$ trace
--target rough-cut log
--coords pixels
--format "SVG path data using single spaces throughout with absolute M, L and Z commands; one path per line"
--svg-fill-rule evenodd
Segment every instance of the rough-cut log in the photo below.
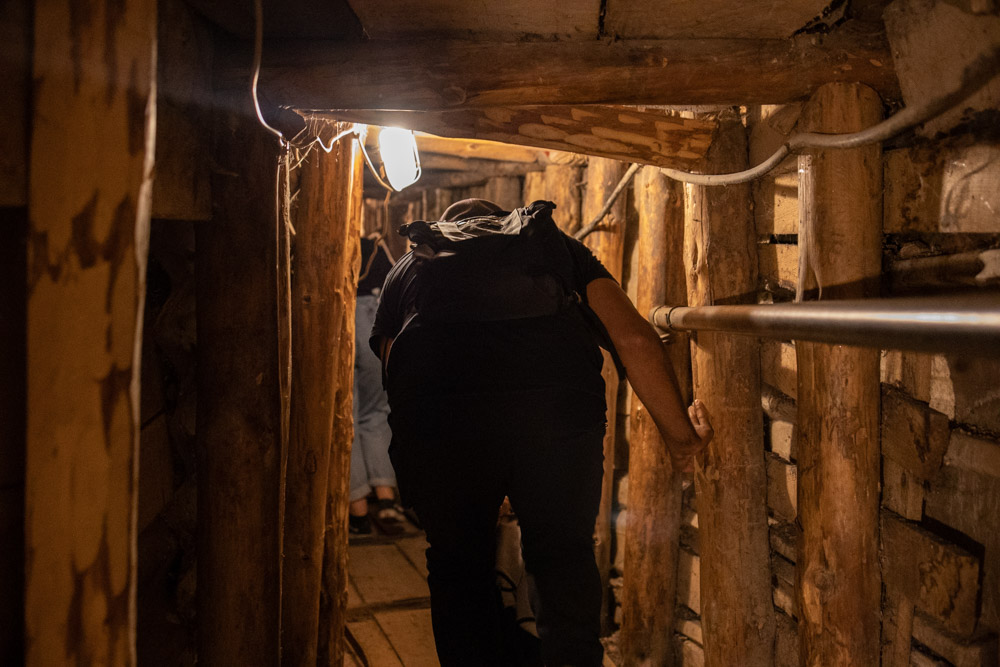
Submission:
M 459 139 L 423 134 L 418 134 L 416 138 L 418 150 L 421 154 L 432 153 L 464 158 L 484 159 L 508 162 L 529 163 L 545 163 L 548 159 L 545 152 L 537 149 L 490 141 L 471 139 Z
M 131 665 L 135 663 L 136 518 L 139 416 L 139 370 L 154 147 L 156 3 L 138 0 L 125 3 L 85 2 L 77 6 L 44 2 L 34 7 L 33 110 L 29 190 L 27 341 L 26 605 L 26 665 L 81 664 Z
M 881 524 L 882 532 L 881 540 L 885 567 L 883 575 L 887 592 L 891 595 L 904 598 L 922 612 L 932 617 L 949 631 L 964 637 L 970 636 L 975 628 L 977 619 L 977 600 L 979 593 L 980 562 L 978 558 L 957 546 L 944 541 L 916 525 L 902 520 L 889 513 L 883 512 Z
M 782 458 L 772 455 L 767 457 L 767 472 L 768 482 L 767 503 L 776 518 L 787 521 L 794 521 L 797 513 L 796 505 L 797 501 L 797 467 Z
M 638 104 L 702 105 L 711 104 L 780 103 L 804 98 L 824 83 L 835 81 L 861 81 L 893 97 L 897 91 L 890 53 L 882 39 L 871 36 L 842 36 L 836 33 L 827 35 L 821 43 L 808 38 L 764 40 L 686 39 L 655 41 L 536 42 L 529 43 L 453 41 L 446 40 L 342 42 L 292 42 L 270 45 L 261 78 L 261 91 L 278 105 L 306 109 L 392 109 L 439 110 L 466 107 L 505 107 L 521 105 Z M 245 50 L 228 54 L 235 68 L 247 69 Z
M 681 474 L 673 472 L 666 447 L 647 411 L 638 399 L 633 399 L 629 448 L 629 476 L 628 521 L 626 526 L 622 602 L 622 624 L 619 644 L 625 664 L 673 664 L 672 637 L 675 618 L 678 549 L 681 518 Z M 683 189 L 678 182 L 669 180 L 656 169 L 647 167 L 637 174 L 635 189 L 639 219 L 637 308 L 642 314 L 663 303 L 687 303 L 681 258 L 683 251 Z M 690 353 L 687 345 L 673 345 L 668 351 L 687 398 L 690 391 Z
M 893 294 L 926 292 L 932 290 L 950 289 L 954 290 L 970 287 L 997 287 L 1000 283 L 1000 249 L 985 250 L 894 261 L 889 268 L 889 289 Z
M 212 58 L 211 30 L 200 16 L 194 13 L 184 0 L 159 0 L 159 41 L 157 95 L 157 143 L 152 214 L 154 218 L 194 220 L 207 220 L 211 218 L 210 180 L 210 162 L 204 159 L 206 148 L 211 145 L 211 119 L 207 111 L 211 108 Z
M 887 153 L 885 161 L 885 233 L 927 232 L 954 232 L 999 233 L 1000 225 L 996 212 L 1000 206 L 1000 146 L 996 143 L 980 143 L 969 145 L 936 142 L 926 146 L 897 149 Z
M 544 172 L 530 172 L 525 174 L 522 193 L 522 200 L 527 203 L 546 198 L 545 183 Z M 563 217 L 563 213 L 560 209 L 559 217 Z M 557 209 L 559 208 L 557 203 Z
M 343 143 L 328 178 L 339 186 L 335 189 L 335 201 L 330 206 L 336 213 L 334 232 L 337 242 L 341 244 L 338 283 L 329 297 L 347 316 L 340 319 L 329 349 L 333 351 L 332 441 L 326 497 L 326 523 L 320 600 L 318 658 L 315 664 L 324 667 L 340 667 L 344 659 L 343 641 L 347 606 L 347 524 L 351 444 L 353 437 L 353 390 L 356 287 L 360 261 L 360 239 L 363 202 L 361 185 L 364 166 L 359 151 L 352 154 Z
M 543 165 L 536 163 L 518 162 L 512 163 L 455 156 L 422 153 L 420 157 L 421 171 L 436 170 L 471 171 L 480 173 L 486 176 L 501 176 L 522 175 L 530 171 L 538 171 L 544 169 Z M 422 177 L 418 182 L 421 187 L 423 183 Z
M 764 289 L 777 292 L 782 291 L 795 291 L 798 280 L 798 271 L 799 257 L 798 246 L 793 244 L 779 244 L 769 243 L 760 245 L 758 249 L 760 269 L 760 278 Z
M 0 470 L 0 661 L 21 665 L 24 661 L 24 567 L 25 543 L 24 537 L 26 390 L 26 269 L 28 216 L 25 208 L 0 208 L 0 225 L 5 241 L 0 246 L 0 346 L 5 352 L 0 358 L 0 415 L 0 458 L 4 463 Z
M 352 188 L 361 186 L 353 177 L 355 142 L 339 142 L 330 154 L 315 149 L 301 167 L 292 274 L 292 372 L 290 425 L 286 482 L 282 580 L 282 663 L 286 665 L 316 665 L 321 582 L 334 409 L 341 349 L 345 342 L 339 336 L 344 327 L 343 320 L 352 316 L 353 297 L 343 290 L 356 279 L 359 226 L 349 202 L 353 202 Z
M 895 390 L 885 389 L 882 393 L 881 447 L 883 456 L 893 460 L 921 480 L 931 480 L 942 465 L 944 456 L 949 444 L 950 430 L 947 416 Z
M 521 198 L 522 194 L 522 184 L 521 179 L 516 176 L 496 176 L 489 179 L 486 184 L 486 190 L 484 198 L 497 204 L 505 210 L 510 210 L 525 205 Z
M 603 597 L 606 603 L 611 561 L 611 515 L 613 492 L 617 402 L 619 381 L 615 367 L 608 353 L 604 352 L 605 359 L 602 374 L 606 385 L 607 413 L 607 428 L 604 440 L 604 471 L 602 495 L 595 530 L 595 555 L 601 576 Z M 620 196 L 597 229 L 586 238 L 585 242 L 616 280 L 621 281 L 624 260 L 625 218 L 625 200 Z M 582 205 L 583 217 L 590 219 L 597 215 L 602 209 L 608 196 L 618 183 L 625 172 L 625 165 L 613 160 L 595 159 L 590 161 L 586 175 L 587 189 Z M 609 619 L 605 617 L 608 606 L 605 602 L 602 606 L 602 625 L 606 627 Z
M 762 340 L 761 345 L 761 369 L 762 381 L 774 390 L 790 398 L 792 406 L 797 396 L 797 367 L 795 346 L 789 343 L 770 340 Z
M 608 158 L 685 169 L 695 169 L 710 145 L 716 125 L 712 120 L 682 118 L 662 108 L 581 105 L 577 106 L 519 106 L 430 111 L 387 111 L 367 109 L 349 109 L 330 112 L 328 117 L 381 125 L 399 126 L 451 137 L 472 137 L 565 151 L 575 151 Z
M 543 198 L 551 201 L 556 204 L 555 220 L 561 229 L 568 234 L 574 234 L 582 224 L 581 207 L 582 198 L 580 188 L 582 184 L 584 171 L 582 167 L 565 164 L 552 164 L 545 168 L 543 180 Z M 526 199 L 527 204 L 531 201 Z
M 31 66 L 31 3 L 27 0 L 14 0 L 0 5 L 0 81 L 4 82 L 5 102 L 0 111 L 0 207 L 26 206 L 27 202 L 27 176 L 28 166 L 27 153 L 29 90 Z
M 701 332 L 692 348 L 693 395 L 704 400 L 713 417 L 716 435 L 704 458 L 704 468 L 695 476 L 698 498 L 700 555 L 702 559 L 701 600 L 707 665 L 728 665 L 737 654 L 747 666 L 770 666 L 772 662 L 775 622 L 771 596 L 761 398 L 759 343 L 751 337 Z M 715 305 L 753 302 L 757 279 L 756 239 L 748 184 L 721 188 L 685 186 L 685 260 L 689 305 Z M 746 168 L 746 134 L 740 123 L 727 120 L 709 154 L 708 164 L 713 171 L 733 171 Z
M 878 564 L 879 454 L 879 351 L 801 342 L 796 343 L 798 378 L 799 475 L 798 512 L 802 530 L 798 558 L 801 665 L 877 664 L 879 659 L 880 579 Z M 822 285 L 822 298 L 865 298 L 877 287 L 881 254 L 881 150 L 877 145 L 853 150 L 821 151 L 800 158 L 799 202 L 802 208 L 798 249 L 809 264 L 799 272 L 807 291 Z M 853 132 L 879 122 L 882 105 L 874 91 L 860 85 L 832 84 L 819 90 L 802 114 L 809 130 L 821 132 Z
M 215 171 L 212 186 L 216 204 L 213 222 L 196 226 L 198 409 L 197 413 L 198 481 L 197 585 L 199 661 L 209 665 L 277 663 L 279 655 L 280 528 L 279 516 L 282 430 L 279 362 L 278 235 L 275 208 L 275 194 L 278 142 L 257 123 L 251 100 L 245 91 L 222 96 L 216 123 Z

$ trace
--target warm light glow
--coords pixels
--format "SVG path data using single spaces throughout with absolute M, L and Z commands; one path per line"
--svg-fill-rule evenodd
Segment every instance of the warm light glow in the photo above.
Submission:
M 418 180 L 421 172 L 415 138 L 412 131 L 399 128 L 382 128 L 379 133 L 378 140 L 380 154 L 389 183 L 395 190 L 400 191 Z

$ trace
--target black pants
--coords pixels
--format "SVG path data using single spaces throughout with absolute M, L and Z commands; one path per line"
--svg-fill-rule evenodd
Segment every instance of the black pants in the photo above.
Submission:
M 429 398 L 393 403 L 390 419 L 394 435 L 390 451 L 403 501 L 413 506 L 424 526 L 430 546 L 427 555 L 434 635 L 442 667 L 509 664 L 511 647 L 505 646 L 495 568 L 495 538 L 498 509 L 505 495 L 509 497 L 521 525 L 525 567 L 533 575 L 537 590 L 536 624 L 546 665 L 600 666 L 603 653 L 599 640 L 600 580 L 593 553 L 593 531 L 601 493 L 604 424 L 603 397 L 560 395 L 536 391 L 529 394 Z M 590 420 L 577 419 L 582 403 L 589 403 Z

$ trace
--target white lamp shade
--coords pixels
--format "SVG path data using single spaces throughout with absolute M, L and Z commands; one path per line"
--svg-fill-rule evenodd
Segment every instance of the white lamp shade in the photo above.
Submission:
M 398 192 L 417 181 L 421 173 L 415 137 L 412 131 L 399 128 L 381 128 L 378 138 L 379 150 L 389 184 Z

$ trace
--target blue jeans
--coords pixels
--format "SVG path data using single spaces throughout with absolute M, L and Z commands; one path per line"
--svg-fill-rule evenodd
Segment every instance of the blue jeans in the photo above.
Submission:
M 389 411 L 386 395 L 381 383 L 381 363 L 368 346 L 368 340 L 378 303 L 378 297 L 358 295 L 356 313 L 353 419 L 354 423 L 354 437 L 352 445 L 349 500 L 353 502 L 364 498 L 377 486 L 395 487 L 396 483 L 395 474 L 388 455 L 391 433 L 387 420 Z

